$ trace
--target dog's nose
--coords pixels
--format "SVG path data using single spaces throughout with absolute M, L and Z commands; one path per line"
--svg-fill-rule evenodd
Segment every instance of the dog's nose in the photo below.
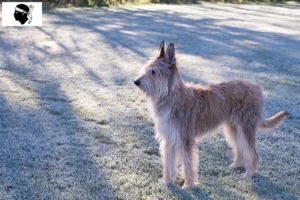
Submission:
M 135 85 L 139 86 L 140 84 L 140 80 L 136 80 L 135 82 L 134 80 Z

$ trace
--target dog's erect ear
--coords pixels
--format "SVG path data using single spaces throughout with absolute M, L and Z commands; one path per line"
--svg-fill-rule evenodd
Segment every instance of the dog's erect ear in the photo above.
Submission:
M 162 41 L 159 46 L 159 51 L 158 58 L 163 58 L 165 55 L 164 41 Z
M 175 47 L 173 43 L 169 44 L 169 45 L 166 51 L 165 61 L 168 65 L 170 67 L 174 64 L 176 63 L 175 51 Z

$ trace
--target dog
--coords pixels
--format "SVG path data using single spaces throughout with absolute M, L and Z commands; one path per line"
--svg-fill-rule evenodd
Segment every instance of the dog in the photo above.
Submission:
M 258 168 L 259 157 L 255 147 L 257 130 L 269 130 L 275 128 L 287 118 L 289 113 L 282 111 L 268 119 L 263 119 L 263 96 L 262 91 L 259 86 L 250 83 L 246 81 L 238 80 L 207 86 L 194 85 L 190 83 L 184 83 L 180 75 L 177 64 L 175 54 L 175 47 L 173 43 L 169 44 L 166 51 L 164 41 L 160 43 L 158 54 L 153 61 L 148 64 L 143 70 L 143 74 L 134 82 L 145 94 L 149 100 L 155 124 L 156 133 L 156 137 L 160 143 L 160 152 L 162 157 L 163 169 L 163 182 L 168 185 L 174 183 L 176 179 L 178 163 L 182 162 L 182 173 L 185 180 L 184 184 L 181 188 L 190 188 L 196 186 L 198 182 L 197 172 L 199 159 L 197 143 L 206 134 L 221 125 L 224 125 L 225 137 L 234 153 L 234 162 L 228 167 L 233 168 L 245 165 L 247 171 L 241 176 L 244 178 L 250 178 L 257 172 Z

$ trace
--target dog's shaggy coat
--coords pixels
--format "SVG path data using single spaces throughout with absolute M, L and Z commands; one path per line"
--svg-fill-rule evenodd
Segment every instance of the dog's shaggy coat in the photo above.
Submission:
M 197 143 L 203 135 L 223 124 L 225 128 L 225 136 L 234 153 L 234 160 L 230 167 L 237 167 L 246 164 L 246 171 L 243 177 L 250 177 L 257 171 L 259 158 L 255 147 L 256 139 L 256 131 L 259 129 L 270 129 L 274 128 L 284 121 L 287 115 L 285 112 L 281 112 L 268 119 L 263 119 L 263 96 L 260 87 L 244 81 L 234 81 L 213 85 L 206 87 L 184 83 L 181 78 L 177 67 L 175 55 L 175 49 L 173 44 L 169 45 L 165 52 L 163 41 L 160 45 L 160 49 L 158 57 L 146 67 L 144 73 L 134 83 L 149 97 L 156 128 L 156 135 L 160 142 L 160 148 L 163 164 L 163 179 L 166 184 L 174 183 L 176 176 L 176 170 L 179 162 L 182 162 L 182 171 L 185 181 L 183 188 L 193 187 L 197 183 L 198 153 Z

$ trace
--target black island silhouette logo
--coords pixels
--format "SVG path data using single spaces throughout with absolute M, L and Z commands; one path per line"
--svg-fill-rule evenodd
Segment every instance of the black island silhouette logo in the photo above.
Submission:
M 24 4 L 18 4 L 15 8 L 14 17 L 16 21 L 19 21 L 23 26 L 28 20 L 28 24 L 30 24 L 31 23 L 33 19 L 32 14 L 32 12 L 34 8 L 34 6 L 30 5 L 28 6 Z

